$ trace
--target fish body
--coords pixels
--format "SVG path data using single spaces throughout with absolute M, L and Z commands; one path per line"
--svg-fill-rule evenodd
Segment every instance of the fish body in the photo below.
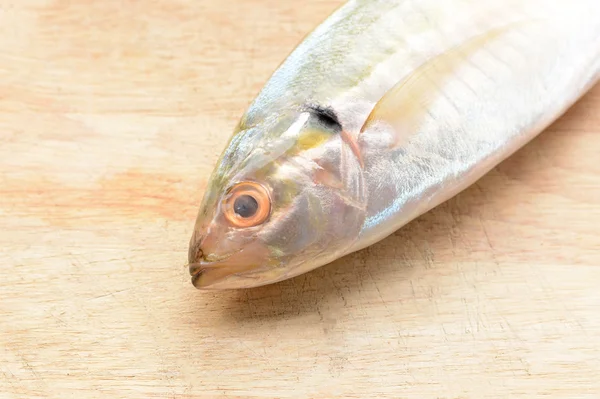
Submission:
M 272 283 L 304 273 L 383 239 L 412 220 L 459 193 L 544 130 L 596 83 L 600 77 L 600 4 L 595 0 L 350 0 L 339 8 L 300 44 L 277 69 L 243 115 L 214 170 L 202 202 L 190 244 L 189 259 L 193 285 L 200 289 L 245 288 Z

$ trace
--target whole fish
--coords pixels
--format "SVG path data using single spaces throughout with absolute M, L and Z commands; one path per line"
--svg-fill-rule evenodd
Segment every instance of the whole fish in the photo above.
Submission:
M 341 6 L 300 44 L 277 69 L 240 120 L 211 177 L 199 211 L 189 249 L 189 267 L 194 287 L 202 289 L 247 288 L 276 282 L 307 272 L 383 239 L 413 219 L 459 193 L 546 128 L 597 82 L 600 76 L 600 0 L 350 0 Z

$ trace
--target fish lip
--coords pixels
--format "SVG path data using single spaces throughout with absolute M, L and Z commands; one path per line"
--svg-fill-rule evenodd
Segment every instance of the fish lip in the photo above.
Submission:
M 227 262 L 230 256 L 214 261 L 207 261 L 203 259 L 189 265 L 189 272 L 191 276 L 191 283 L 195 288 L 204 290 L 210 288 L 215 285 L 219 285 L 219 283 L 240 272 L 239 270 L 235 272 L 231 270 Z M 205 282 L 201 283 L 201 278 L 204 274 L 220 270 L 225 271 L 229 271 L 232 273 L 225 273 L 224 275 L 212 280 L 208 283 Z
M 206 288 L 200 285 L 199 286 L 199 281 L 202 276 L 205 272 L 211 268 L 210 264 L 213 262 L 209 262 L 202 260 L 198 261 L 200 262 L 196 262 L 189 265 L 189 272 L 191 276 L 191 282 L 193 286 L 199 289 Z
M 192 277 L 194 277 L 198 276 L 202 273 L 208 269 L 216 267 L 217 264 L 222 262 L 211 262 L 201 259 L 202 260 L 189 264 L 189 272 Z
M 200 260 L 189 261 L 189 272 L 191 276 L 195 276 L 200 273 L 207 269 L 214 268 L 218 266 L 222 266 L 227 265 L 227 261 L 234 255 L 241 251 L 237 251 L 225 256 L 212 261 L 207 261 L 204 257 L 204 255 L 201 249 L 198 249 L 198 256 L 194 259 L 198 259 Z
M 193 277 L 194 277 L 200 273 L 202 273 L 202 266 L 200 262 L 197 262 L 189 264 L 189 274 Z
M 199 289 L 210 289 L 227 286 L 233 288 L 242 287 L 246 285 L 242 280 L 253 280 L 252 275 L 260 271 L 264 266 L 261 259 L 255 259 L 252 262 L 252 253 L 249 255 L 241 249 L 207 260 L 206 254 L 194 262 L 189 262 L 189 272 L 191 276 L 191 281 L 194 286 Z M 250 262 L 248 257 L 250 255 Z
M 190 268 L 191 282 L 194 287 L 199 289 L 202 288 L 199 284 L 199 280 L 206 269 L 197 263 L 198 264 L 190 265 Z

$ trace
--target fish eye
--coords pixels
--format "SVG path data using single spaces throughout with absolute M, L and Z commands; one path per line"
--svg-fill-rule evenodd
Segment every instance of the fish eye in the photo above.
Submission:
M 241 182 L 230 188 L 224 199 L 224 214 L 227 220 L 235 227 L 251 227 L 259 225 L 266 221 L 271 211 L 271 200 L 268 191 L 260 184 L 253 182 Z
M 255 215 L 258 210 L 259 206 L 257 200 L 253 196 L 245 194 L 237 197 L 234 202 L 234 212 L 240 217 L 245 218 L 249 218 Z

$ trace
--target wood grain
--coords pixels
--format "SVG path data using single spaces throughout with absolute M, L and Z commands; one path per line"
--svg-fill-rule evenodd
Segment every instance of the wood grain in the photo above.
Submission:
M 0 367 L 0 398 L 535 398 L 596 398 L 600 393 L 600 118 L 600 87 L 595 88 L 552 127 L 465 192 L 423 216 L 381 243 L 300 277 L 271 286 L 243 291 L 202 293 L 192 287 L 185 266 L 188 240 L 206 179 L 240 115 L 275 68 L 303 37 L 342 1 L 208 0 L 0 0 Z

